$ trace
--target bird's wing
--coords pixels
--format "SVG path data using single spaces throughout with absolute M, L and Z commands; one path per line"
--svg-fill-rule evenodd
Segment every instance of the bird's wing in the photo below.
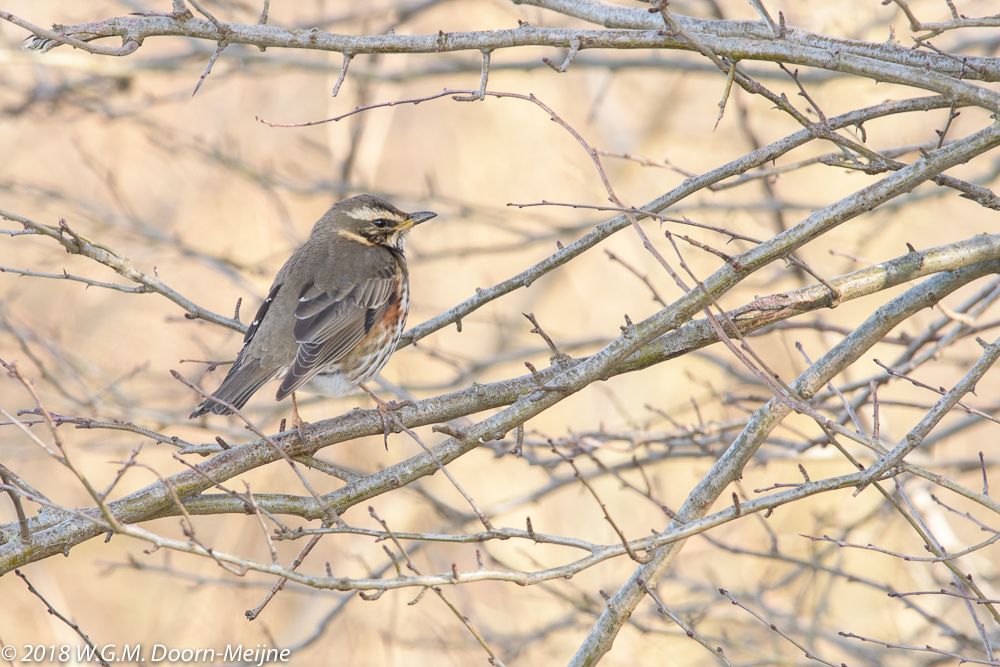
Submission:
M 364 279 L 356 275 L 354 284 L 343 286 L 324 284 L 322 277 L 306 283 L 301 290 L 294 313 L 295 321 L 293 331 L 299 349 L 277 393 L 278 401 L 303 385 L 317 373 L 352 350 L 383 316 L 396 297 L 396 260 L 388 254 L 375 266 L 369 265 Z
M 283 284 L 275 280 L 267 297 L 259 308 L 253 320 L 246 331 L 241 352 L 241 356 L 245 350 L 247 345 L 253 338 L 266 315 L 271 305 L 277 296 L 279 291 Z

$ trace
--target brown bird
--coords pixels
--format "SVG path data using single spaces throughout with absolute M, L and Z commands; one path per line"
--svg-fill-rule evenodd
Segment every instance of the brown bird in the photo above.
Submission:
M 360 387 L 378 401 L 381 412 L 386 407 L 364 384 L 376 377 L 392 354 L 404 328 L 409 306 L 408 273 L 404 250 L 406 235 L 414 226 L 437 216 L 432 212 L 405 213 L 379 197 L 364 194 L 338 202 L 315 224 L 307 241 L 285 263 L 246 332 L 243 347 L 219 388 L 190 414 L 191 419 L 209 413 L 227 415 L 233 411 L 215 398 L 240 408 L 265 382 L 282 379 L 275 398 L 281 400 L 308 383 L 310 390 L 335 397 L 344 396 Z

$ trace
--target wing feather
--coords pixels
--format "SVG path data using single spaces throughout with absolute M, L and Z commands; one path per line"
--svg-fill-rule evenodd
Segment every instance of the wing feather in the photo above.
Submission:
M 313 282 L 303 286 L 294 315 L 296 321 L 293 328 L 295 339 L 299 344 L 297 354 L 276 394 L 279 401 L 303 385 L 318 372 L 349 353 L 380 320 L 396 297 L 395 260 L 391 265 L 362 281 L 348 287 L 329 287 L 324 289 Z
M 214 396 L 240 408 L 265 382 L 284 377 L 276 395 L 279 401 L 303 385 L 316 374 L 350 353 L 383 317 L 397 298 L 398 271 L 406 279 L 405 266 L 396 252 L 384 247 L 371 247 L 345 254 L 342 244 L 314 243 L 302 247 L 282 267 L 267 297 L 248 328 L 240 354 Z M 202 402 L 190 416 L 195 417 L 206 413 L 229 414 L 228 408 L 210 398 Z M 316 267 L 301 283 L 302 266 Z M 294 337 L 294 348 L 285 342 Z

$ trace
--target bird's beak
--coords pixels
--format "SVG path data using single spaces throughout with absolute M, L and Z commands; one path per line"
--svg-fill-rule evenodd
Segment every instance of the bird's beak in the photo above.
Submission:
M 423 211 L 410 214 L 410 217 L 400 225 L 405 229 L 409 229 L 417 225 L 427 221 L 437 216 L 436 212 L 427 211 Z

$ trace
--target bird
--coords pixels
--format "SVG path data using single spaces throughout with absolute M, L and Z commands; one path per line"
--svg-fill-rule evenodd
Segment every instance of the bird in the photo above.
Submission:
M 378 375 L 394 351 L 405 326 L 409 305 L 409 275 L 404 251 L 407 234 L 413 227 L 437 216 L 430 210 L 407 214 L 378 196 L 363 194 L 336 202 L 315 224 L 306 242 L 292 254 L 277 274 L 267 296 L 246 331 L 241 350 L 218 389 L 193 410 L 190 419 L 210 413 L 224 415 L 233 413 L 232 407 L 239 409 L 267 382 L 281 380 L 275 396 L 278 401 L 292 395 L 294 424 L 301 430 L 294 393 L 301 388 L 334 397 L 346 396 L 360 387 L 376 400 L 387 431 L 386 404 L 365 386 Z

